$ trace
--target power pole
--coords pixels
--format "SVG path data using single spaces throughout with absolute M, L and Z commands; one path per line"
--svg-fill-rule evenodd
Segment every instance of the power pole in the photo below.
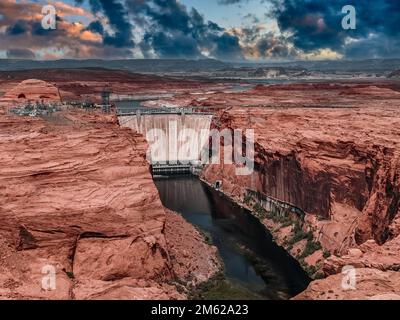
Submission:
M 103 112 L 108 114 L 109 113 L 111 112 L 110 96 L 112 92 L 110 87 L 109 86 L 105 86 L 101 94 L 102 100 L 102 108 Z

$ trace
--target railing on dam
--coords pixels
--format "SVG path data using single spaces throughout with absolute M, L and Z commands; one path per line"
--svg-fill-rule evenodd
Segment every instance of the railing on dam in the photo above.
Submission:
M 256 200 L 267 212 L 273 213 L 273 215 L 278 216 L 283 218 L 287 217 L 291 214 L 293 214 L 303 221 L 304 221 L 306 215 L 304 211 L 300 208 L 294 205 L 284 201 L 268 196 L 258 191 L 250 190 L 252 189 L 247 189 L 247 196 L 252 198 Z
M 136 111 L 119 109 L 117 112 L 118 117 L 130 116 L 153 115 L 164 115 L 169 114 L 186 115 L 190 115 L 194 114 L 199 115 L 210 115 L 214 114 L 208 111 L 207 111 L 203 108 L 189 107 L 191 108 L 142 108 L 134 110 Z
M 191 173 L 192 171 L 192 165 L 174 164 L 175 165 L 169 164 L 163 164 L 165 165 L 157 164 L 152 164 L 151 167 L 152 173 L 156 175 L 169 175 L 184 174 Z

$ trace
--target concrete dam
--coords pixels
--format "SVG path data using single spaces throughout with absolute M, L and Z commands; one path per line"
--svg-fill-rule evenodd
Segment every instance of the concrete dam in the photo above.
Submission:
M 147 110 L 129 114 L 119 114 L 118 118 L 121 126 L 130 128 L 140 133 L 145 136 L 150 146 L 148 157 L 154 173 L 177 173 L 190 171 L 195 166 L 201 164 L 202 157 L 202 153 L 209 140 L 211 123 L 213 115 L 211 114 L 190 111 L 186 111 L 180 110 Z

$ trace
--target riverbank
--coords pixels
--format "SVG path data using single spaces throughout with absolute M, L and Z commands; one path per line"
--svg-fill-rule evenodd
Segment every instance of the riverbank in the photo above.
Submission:
M 217 248 L 207 241 L 204 235 L 192 225 L 185 220 L 181 215 L 168 209 L 165 209 L 166 215 L 166 222 L 164 231 L 169 255 L 175 277 L 176 284 L 178 288 L 184 291 L 185 295 L 190 295 L 190 293 L 201 285 L 207 282 L 221 272 L 223 266 L 218 255 Z
M 310 232 L 305 232 L 307 225 L 300 226 L 297 220 L 290 220 L 267 212 L 255 201 L 251 206 L 248 199 L 242 199 L 229 193 L 225 193 L 220 187 L 217 191 L 222 193 L 233 202 L 250 211 L 273 235 L 274 241 L 294 257 L 313 280 L 308 288 L 292 299 L 300 300 L 400 300 L 399 282 L 400 258 L 396 252 L 400 242 L 400 236 L 382 246 L 378 245 L 373 239 L 355 248 L 349 249 L 346 254 L 340 256 L 331 254 L 323 249 Z M 213 184 L 203 180 L 209 187 L 215 189 Z M 293 240 L 291 242 L 287 241 L 288 238 Z M 344 274 L 341 270 L 347 270 Z
M 289 254 L 300 263 L 305 272 L 314 280 L 324 276 L 318 272 L 322 264 L 323 260 L 329 254 L 323 252 L 321 245 L 314 237 L 312 231 L 308 230 L 308 226 L 304 222 L 297 219 L 283 218 L 268 211 L 255 199 L 247 197 L 241 198 L 224 191 L 223 185 L 216 190 L 215 185 L 202 178 L 200 180 L 211 188 L 221 193 L 228 199 L 253 215 L 265 228 L 272 236 L 276 244 L 284 249 Z
M 179 213 L 187 221 L 205 234 L 209 242 L 217 248 L 223 265 L 222 272 L 193 291 L 192 297 L 197 298 L 240 299 L 268 299 L 277 300 L 288 299 L 303 291 L 309 283 L 309 279 L 298 263 L 272 241 L 272 236 L 264 226 L 245 209 L 237 205 L 226 197 L 210 188 L 196 177 L 189 176 L 175 176 L 158 180 L 155 180 L 163 205 L 168 208 Z

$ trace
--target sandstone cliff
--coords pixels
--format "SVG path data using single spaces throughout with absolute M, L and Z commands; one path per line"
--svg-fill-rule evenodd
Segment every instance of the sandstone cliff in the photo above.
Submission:
M 399 180 L 398 126 L 400 120 L 396 116 L 396 110 L 387 110 L 367 128 L 363 127 L 364 120 L 357 110 L 266 110 L 255 108 L 253 109 L 234 109 L 223 114 L 220 119 L 223 128 L 254 128 L 256 133 L 256 169 L 251 176 L 242 177 L 235 175 L 232 165 L 209 166 L 204 173 L 206 180 L 222 180 L 226 191 L 237 196 L 243 196 L 245 188 L 257 190 L 267 195 L 292 204 L 319 218 L 322 225 L 344 216 L 351 225 L 354 219 L 358 219 L 356 237 L 358 244 L 373 238 L 380 244 L 398 235 L 399 231 L 393 223 L 399 210 Z M 332 237 L 332 249 L 339 249 L 343 239 L 333 235 L 327 235 Z M 350 224 L 345 224 L 342 229 L 348 228 Z M 387 126 L 391 131 L 389 135 L 386 131 Z M 368 132 L 362 133 L 365 128 Z
M 170 246 L 181 241 L 173 225 L 166 224 L 167 218 L 151 176 L 145 157 L 147 144 L 142 136 L 128 129 L 119 128 L 114 118 L 80 112 L 64 114 L 56 114 L 44 120 L 36 118 L 4 116 L 0 117 L 0 163 L 0 299 L 184 299 L 186 294 L 179 293 L 173 283 L 177 280 L 186 278 L 174 264 L 184 263 L 184 259 L 178 255 L 171 261 Z M 190 270 L 197 272 L 198 281 L 204 281 L 219 268 L 214 250 L 202 244 L 202 240 L 188 224 L 182 221 L 179 229 L 187 228 L 187 255 L 194 255 L 198 245 L 202 246 L 203 261 L 195 261 Z M 53 267 L 56 273 L 56 288 L 43 288 L 42 281 Z
M 288 249 L 297 258 L 312 266 L 312 274 L 319 269 L 318 277 L 322 276 L 321 272 L 323 261 L 330 255 L 346 255 L 349 249 L 361 245 L 371 239 L 379 246 L 391 241 L 399 236 L 400 176 L 400 118 L 398 114 L 399 93 L 387 88 L 371 87 L 370 91 L 364 88 L 329 85 L 308 86 L 307 95 L 299 92 L 300 85 L 294 85 L 292 95 L 289 87 L 279 86 L 275 89 L 259 87 L 253 90 L 252 102 L 263 97 L 270 103 L 270 107 L 233 107 L 220 113 L 213 125 L 222 129 L 255 129 L 255 170 L 251 176 L 236 176 L 234 165 L 210 165 L 203 171 L 203 178 L 211 183 L 222 180 L 222 190 L 239 201 L 246 204 L 249 189 L 300 208 L 306 213 L 303 230 L 287 225 L 287 221 L 272 221 L 270 215 L 259 216 L 275 235 L 277 241 Z M 283 99 L 294 105 L 298 103 L 299 107 L 282 108 Z M 276 92 L 283 93 L 287 89 L 287 95 L 278 99 Z M 309 232 L 313 233 L 313 241 L 307 241 Z M 336 108 L 339 103 L 345 104 L 348 108 Z M 316 101 L 320 101 L 321 107 L 314 107 Z M 333 97 L 335 91 L 339 94 Z

